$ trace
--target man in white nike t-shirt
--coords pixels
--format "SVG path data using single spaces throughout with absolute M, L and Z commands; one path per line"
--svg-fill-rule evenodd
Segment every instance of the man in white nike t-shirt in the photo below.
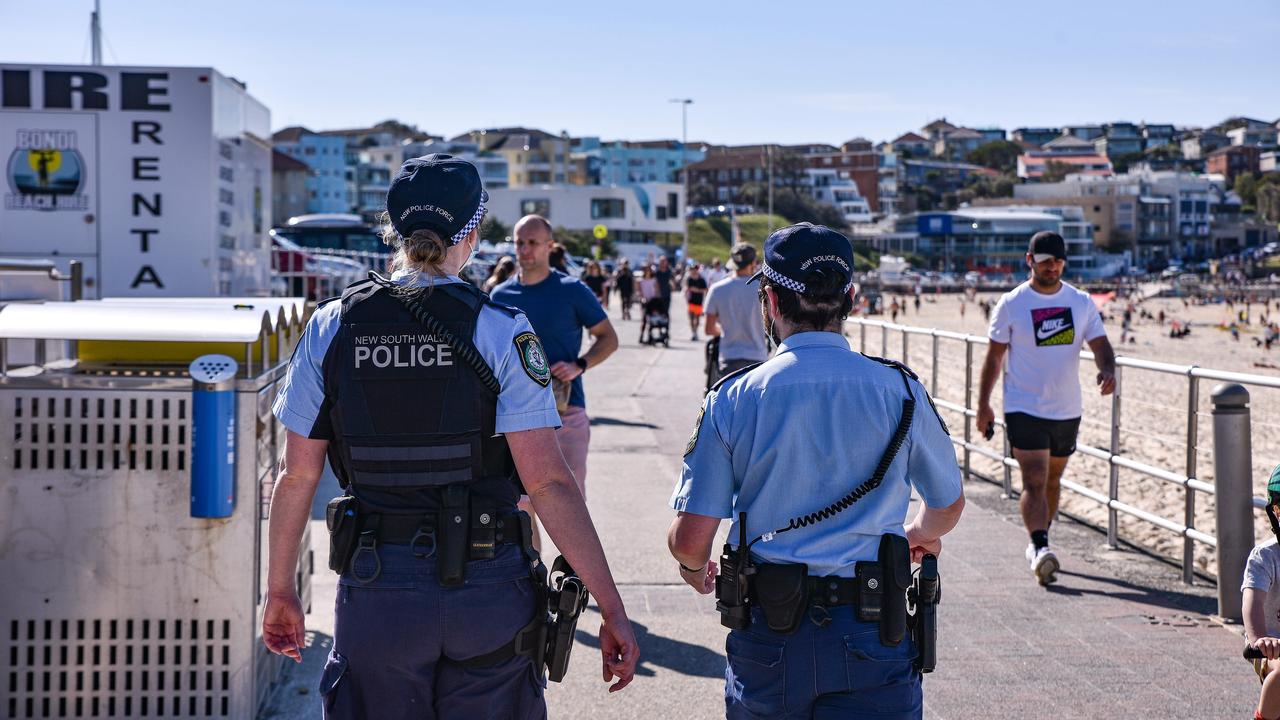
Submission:
M 1033 572 L 1043 586 L 1055 581 L 1060 562 L 1048 545 L 1048 530 L 1059 506 L 1060 480 L 1070 455 L 1074 452 L 1082 410 L 1079 368 L 1081 345 L 1086 342 L 1094 353 L 1100 394 L 1107 395 L 1115 390 L 1115 360 L 1099 312 L 1088 294 L 1060 280 L 1066 261 L 1065 243 L 1057 233 L 1045 231 L 1033 235 L 1026 258 L 1032 278 L 1001 297 L 991 315 L 988 334 L 990 341 L 982 372 L 976 427 L 990 435 L 995 416 L 989 401 L 996 380 L 1005 364 L 1003 389 L 1006 430 L 1013 454 L 1019 465 L 1023 484 L 1020 506 L 1022 518 L 1032 539 L 1025 554 Z

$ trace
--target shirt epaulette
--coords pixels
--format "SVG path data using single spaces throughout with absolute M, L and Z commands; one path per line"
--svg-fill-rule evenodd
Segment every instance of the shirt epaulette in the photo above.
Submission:
M 874 356 L 863 354 L 866 358 L 888 366 L 893 367 L 904 373 L 914 380 L 919 380 L 919 376 L 906 365 L 900 361 Z
M 513 318 L 516 318 L 523 314 L 523 311 L 516 307 L 493 300 L 487 293 L 483 296 L 487 305 L 508 315 Z
M 754 369 L 763 363 L 756 362 L 729 373 L 723 376 L 710 388 L 709 392 L 715 392 L 728 381 L 744 374 Z

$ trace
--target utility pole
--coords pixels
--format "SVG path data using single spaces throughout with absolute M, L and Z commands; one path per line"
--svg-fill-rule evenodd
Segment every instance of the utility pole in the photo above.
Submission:
M 680 103 L 682 111 L 682 134 L 681 139 L 682 169 L 684 189 L 684 205 L 682 209 L 683 221 L 683 237 L 681 258 L 683 262 L 688 263 L 689 219 L 690 186 L 689 176 L 687 148 L 687 107 L 694 102 L 688 98 L 679 98 L 668 101 L 674 103 Z
M 99 0 L 95 0 L 94 5 L 94 9 L 91 15 L 91 64 L 95 66 L 102 65 L 101 29 L 100 16 L 100 5 Z
M 772 150 L 773 146 L 771 144 L 766 146 L 767 168 L 767 182 L 768 214 L 769 218 L 768 222 L 769 234 L 773 233 L 773 177 Z

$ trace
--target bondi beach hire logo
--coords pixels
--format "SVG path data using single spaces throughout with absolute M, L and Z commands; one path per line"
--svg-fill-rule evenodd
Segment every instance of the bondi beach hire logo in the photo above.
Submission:
M 43 211 L 72 210 L 83 211 L 89 208 L 89 197 L 83 193 L 86 170 L 82 156 L 78 150 L 76 132 L 69 130 L 20 130 L 16 132 L 14 149 L 8 158 L 6 173 L 10 191 L 4 201 L 6 210 L 36 210 Z

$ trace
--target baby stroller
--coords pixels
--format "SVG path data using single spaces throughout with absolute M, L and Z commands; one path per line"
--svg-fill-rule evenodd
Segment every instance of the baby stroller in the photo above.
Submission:
M 641 339 L 642 344 L 654 345 L 661 344 L 665 347 L 669 347 L 669 313 L 661 297 L 646 301 L 644 309 L 644 333 Z

